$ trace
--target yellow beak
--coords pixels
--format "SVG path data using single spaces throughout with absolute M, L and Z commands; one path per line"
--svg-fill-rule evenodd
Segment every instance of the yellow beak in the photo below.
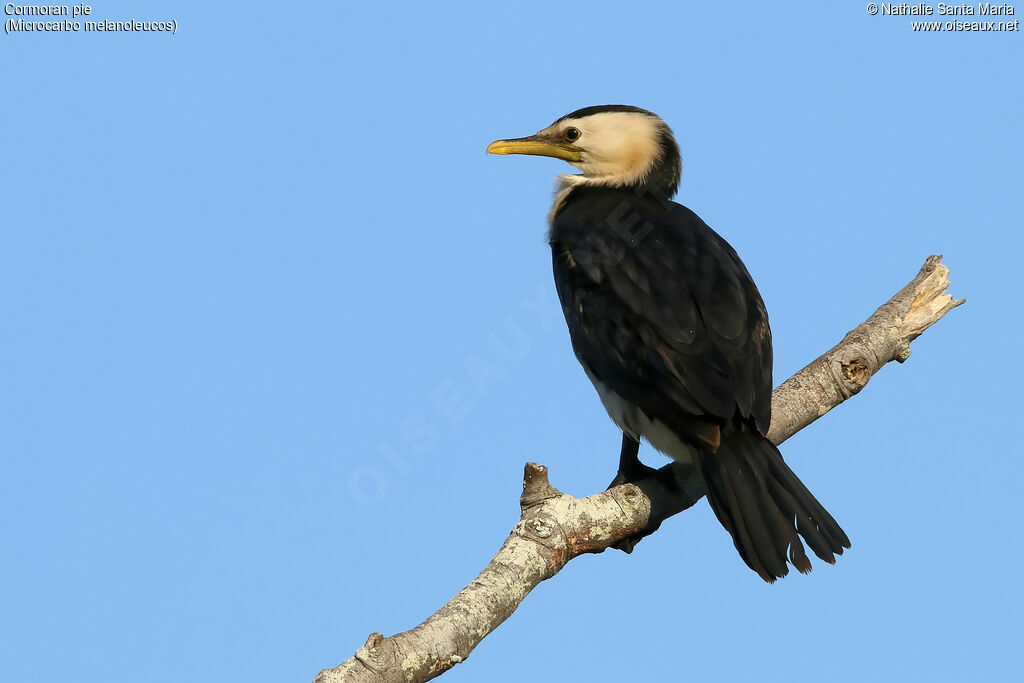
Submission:
M 555 158 L 570 162 L 580 162 L 582 157 L 579 149 L 570 144 L 542 139 L 537 136 L 531 136 L 522 138 L 494 141 L 486 148 L 486 153 L 503 155 L 510 154 L 518 154 L 544 156 Z

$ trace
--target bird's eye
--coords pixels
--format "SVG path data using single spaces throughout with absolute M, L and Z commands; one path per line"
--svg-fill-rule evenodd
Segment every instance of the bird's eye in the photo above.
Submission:
M 581 136 L 581 132 L 576 127 L 571 127 L 566 129 L 563 133 L 563 138 L 569 142 L 574 142 L 578 140 Z

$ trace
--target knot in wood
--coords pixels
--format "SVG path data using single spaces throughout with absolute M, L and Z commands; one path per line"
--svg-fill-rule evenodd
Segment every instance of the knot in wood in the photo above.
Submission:
M 854 393 L 858 392 L 867 382 L 870 378 L 870 372 L 868 364 L 863 358 L 857 357 L 847 362 L 841 362 L 841 372 L 843 380 L 850 385 Z
M 906 361 L 911 355 L 910 343 L 904 340 L 900 343 L 895 352 L 894 358 L 897 362 L 902 363 Z
M 548 538 L 554 533 L 554 526 L 552 522 L 541 517 L 533 517 L 527 521 L 527 528 L 537 536 L 540 538 Z

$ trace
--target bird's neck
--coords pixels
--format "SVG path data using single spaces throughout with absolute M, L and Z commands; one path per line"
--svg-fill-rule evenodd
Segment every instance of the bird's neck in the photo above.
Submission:
M 572 174 L 562 174 L 556 177 L 556 189 L 553 203 L 548 215 L 548 222 L 549 226 L 553 226 L 554 222 L 564 205 L 572 191 L 576 188 L 586 184 L 584 176 Z
M 674 175 L 666 175 L 656 172 L 641 178 L 626 179 L 619 176 L 597 176 L 578 174 L 562 174 L 556 177 L 556 190 L 554 200 L 548 215 L 548 224 L 552 225 L 573 191 L 579 188 L 589 188 L 614 190 L 649 196 L 662 202 L 669 202 L 676 191 L 679 180 L 678 169 Z

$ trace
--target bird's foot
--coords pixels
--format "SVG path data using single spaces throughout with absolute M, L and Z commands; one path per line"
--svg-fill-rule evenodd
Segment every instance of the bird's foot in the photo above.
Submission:
M 620 454 L 618 472 L 608 487 L 609 489 L 622 484 L 632 483 L 653 475 L 657 471 L 641 462 L 638 457 L 639 441 L 624 433 Z
M 641 462 L 638 457 L 639 442 L 624 433 L 618 473 L 608 488 L 628 483 L 636 485 L 647 497 L 651 504 L 650 522 L 646 528 L 615 543 L 611 547 L 630 553 L 641 540 L 656 531 L 664 519 L 694 504 L 701 497 L 702 492 L 693 490 L 694 471 L 692 463 L 672 462 L 659 469 L 652 468 Z
M 626 469 L 620 468 L 616 476 L 607 487 L 609 489 L 623 484 L 632 483 L 657 475 L 658 470 L 650 467 L 638 461 L 635 466 Z
M 650 467 L 641 462 L 638 457 L 639 441 L 624 433 L 620 455 L 618 472 L 608 487 L 609 489 L 623 484 L 640 482 L 658 477 L 658 470 Z M 656 530 L 657 525 L 641 532 L 627 537 L 610 546 L 629 554 L 642 539 Z

